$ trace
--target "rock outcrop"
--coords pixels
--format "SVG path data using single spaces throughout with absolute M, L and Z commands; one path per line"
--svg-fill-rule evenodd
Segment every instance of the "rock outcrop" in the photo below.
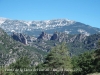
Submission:
M 40 33 L 40 36 L 36 39 L 41 39 L 46 41 L 49 40 L 54 40 L 59 42 L 63 42 L 66 41 L 67 43 L 72 42 L 83 42 L 86 38 L 87 36 L 84 34 L 70 35 L 63 32 L 64 33 L 58 32 L 56 32 L 52 35 L 48 34 L 44 32 L 43 31 L 41 35 Z
M 56 32 L 52 35 L 50 40 L 55 40 L 60 42 L 64 41 L 68 39 L 68 35 L 66 33 Z
M 25 36 L 26 38 L 28 43 L 31 42 L 36 41 L 38 39 L 36 37 L 27 35 Z
M 13 33 L 12 36 L 13 39 L 22 43 L 26 45 L 27 44 L 27 40 L 23 34 L 19 33 Z
M 87 36 L 84 34 L 77 34 L 79 35 L 75 35 L 69 39 L 69 42 L 83 42 L 86 38 Z
M 50 41 L 51 40 L 57 40 L 58 38 L 58 33 L 56 31 L 51 37 Z
M 42 32 L 38 38 L 36 39 L 41 39 L 47 41 L 48 39 L 49 41 L 51 37 L 50 34 L 45 33 L 47 32 Z

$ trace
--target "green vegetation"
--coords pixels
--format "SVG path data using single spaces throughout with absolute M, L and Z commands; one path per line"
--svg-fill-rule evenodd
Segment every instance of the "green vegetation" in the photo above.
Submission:
M 82 71 L 78 71 L 74 72 L 74 75 L 84 75 L 92 73 L 99 72 L 100 74 L 100 49 L 97 49 L 97 50 L 89 52 L 84 52 L 86 53 L 81 54 L 78 56 L 72 58 L 73 69 L 74 68 L 78 68 Z M 100 46 L 100 45 L 99 44 L 99 46 Z
M 31 61 L 32 60 L 28 57 L 24 57 L 26 56 L 20 58 L 14 63 L 12 63 L 8 68 L 7 66 L 8 70 L 10 68 L 14 70 L 12 71 L 5 71 L 4 74 L 7 75 L 41 75 L 39 74 L 44 75 L 67 75 L 65 74 L 72 75 L 86 75 L 88 74 L 100 72 L 100 68 L 99 70 L 100 64 L 100 49 L 98 49 L 94 51 L 89 52 L 89 51 L 84 53 L 77 56 L 70 57 L 70 55 L 66 45 L 66 43 L 62 43 L 61 45 L 58 45 L 52 48 L 52 49 L 45 58 L 45 61 L 36 66 L 32 66 L 30 65 Z M 24 70 L 27 69 L 29 70 Z M 16 71 L 17 70 L 19 71 Z M 70 70 L 72 71 L 69 71 Z
M 12 63 L 12 62 L 16 62 L 14 61 L 19 59 L 18 58 L 26 56 L 29 58 L 30 58 L 31 62 L 32 62 L 31 65 L 34 65 L 35 62 L 41 62 L 46 54 L 46 52 L 43 52 L 43 51 L 36 48 L 25 45 L 19 42 L 14 40 L 9 36 L 1 29 L 0 30 L 0 66 L 3 65 L 8 65 Z
M 38 75 L 42 74 L 40 75 L 48 74 L 46 75 L 51 74 L 49 75 L 53 74 L 52 75 L 56 74 L 54 75 L 64 74 L 67 72 L 65 71 L 69 69 L 69 71 L 72 67 L 71 63 L 71 59 L 69 55 L 69 52 L 67 48 L 65 43 L 60 44 L 62 45 L 58 45 L 53 48 L 52 49 L 50 53 L 46 56 L 45 61 L 45 62 L 38 65 L 35 70 L 38 70 L 34 72 L 35 71 L 27 72 L 23 72 L 23 73 L 19 71 L 21 70 L 19 69 L 30 68 L 28 69 L 32 69 L 35 67 L 30 67 L 30 62 L 29 58 L 25 57 L 21 57 L 20 59 L 15 62 L 17 63 L 12 63 L 8 68 L 14 69 L 14 70 L 11 74 L 11 72 L 6 72 L 7 75 L 13 74 L 20 75 L 18 74 L 23 75 L 28 75 L 30 72 L 30 75 L 36 75 L 34 74 Z M 60 72 L 54 71 L 56 72 L 52 71 L 55 69 L 60 71 L 62 72 Z M 18 69 L 19 70 L 17 73 L 15 70 Z M 44 70 L 46 69 L 50 69 L 47 71 Z M 41 71 L 42 69 L 45 71 Z M 62 70 L 64 71 L 61 71 Z
M 18 69 L 23 68 L 21 69 L 28 68 L 30 65 L 30 61 L 28 57 L 21 57 L 20 59 L 15 62 L 17 63 L 12 63 L 9 67 L 13 69 L 14 67 L 14 69 Z
M 51 52 L 48 54 L 46 58 L 44 63 L 42 64 L 46 65 L 46 67 L 50 68 L 48 67 L 58 69 L 61 68 L 59 69 L 63 68 L 63 69 L 67 68 L 67 69 L 71 67 L 70 61 L 71 63 L 71 58 L 69 57 L 69 53 L 66 47 L 66 45 L 67 44 L 63 43 L 60 45 L 55 46 L 57 47 L 52 48 Z
M 12 39 L 6 33 L 2 31 L 0 31 L 1 32 L 0 37 L 0 74 L 3 75 L 49 75 L 68 75 L 85 75 L 93 73 L 100 73 L 100 41 L 98 44 L 98 48 L 95 50 L 90 51 L 90 47 L 92 48 L 92 44 L 96 41 L 94 40 L 99 38 L 96 38 L 92 39 L 93 38 L 89 37 L 85 43 L 84 41 L 84 44 L 82 42 L 78 43 L 77 40 L 73 42 L 75 44 L 69 43 L 66 47 L 66 43 L 62 43 L 57 42 L 57 45 L 54 46 L 50 51 L 44 59 L 44 57 L 46 54 L 46 52 L 43 52 L 43 51 L 36 48 L 24 45 L 19 42 L 17 42 Z M 53 46 L 55 42 L 53 41 L 47 41 L 48 45 L 52 45 Z M 76 55 L 78 56 L 71 56 L 70 53 L 71 51 L 76 52 Z M 86 51 L 80 46 L 86 47 L 89 51 L 83 53 L 82 52 Z M 11 60 L 13 59 L 17 60 L 12 63 L 11 63 L 7 61 Z M 4 64 L 8 64 L 9 66 L 1 68 L 1 65 L 6 65 Z M 82 53 L 83 54 L 77 54 L 76 50 L 80 52 L 78 53 Z M 38 64 L 37 66 L 33 65 L 33 64 L 37 63 Z M 84 45 L 86 43 L 88 43 L 88 46 Z M 92 41 L 89 41 L 88 39 L 90 38 Z M 72 49 L 70 52 L 69 49 Z M 10 71 L 6 70 L 9 69 Z M 43 62 L 41 61 L 44 60 Z M 68 71 L 71 70 L 73 71 Z M 59 43 L 59 46 L 58 44 Z
M 95 59 L 92 52 L 86 52 L 80 55 L 76 58 L 73 58 L 73 68 L 78 68 L 80 71 L 80 75 L 83 74 L 81 75 L 85 75 L 89 73 L 95 72 L 94 65 L 95 67 L 94 63 L 94 59 Z
M 19 58 L 16 62 L 11 64 L 10 66 L 5 69 L 6 70 L 4 74 L 5 75 L 33 75 L 34 74 L 35 75 L 35 72 L 32 71 L 32 67 L 30 67 L 30 63 L 31 63 L 29 58 L 27 57 L 23 57 Z

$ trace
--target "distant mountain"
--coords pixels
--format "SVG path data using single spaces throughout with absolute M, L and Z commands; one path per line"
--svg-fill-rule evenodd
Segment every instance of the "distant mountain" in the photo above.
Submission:
M 52 20 L 38 21 L 29 21 L 15 20 L 8 19 L 4 18 L 0 18 L 0 27 L 3 29 L 9 34 L 12 32 L 24 33 L 25 34 L 32 35 L 36 36 L 36 37 L 40 35 L 41 31 L 44 31 L 50 34 L 52 34 L 56 31 L 61 32 L 66 32 L 68 34 L 84 34 L 88 36 L 91 34 L 100 33 L 100 29 L 98 28 L 92 27 L 88 25 L 78 22 L 66 19 L 58 19 Z

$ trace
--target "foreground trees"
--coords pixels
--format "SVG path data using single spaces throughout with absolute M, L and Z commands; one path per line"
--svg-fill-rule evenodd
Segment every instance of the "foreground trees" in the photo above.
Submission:
M 10 66 L 10 68 L 18 69 L 23 68 L 21 69 L 28 68 L 30 65 L 30 61 L 28 57 L 22 57 L 15 62 L 17 63 L 12 63 Z
M 36 67 L 36 71 L 31 71 L 27 72 L 29 71 L 26 72 L 22 71 L 24 72 L 19 71 L 17 72 L 6 72 L 6 74 L 4 75 L 70 75 L 72 74 L 68 74 L 72 72 L 69 71 L 72 70 L 72 67 L 74 71 L 75 70 L 72 75 L 85 75 L 91 73 L 100 72 L 100 51 L 99 47 L 97 50 L 91 52 L 91 51 L 86 52 L 77 56 L 70 57 L 70 55 L 66 45 L 66 43 L 62 43 L 61 45 L 58 45 L 52 48 L 52 49 L 48 54 L 45 59 L 45 61 L 37 66 Z M 30 62 L 29 58 L 25 57 L 22 57 L 15 62 L 17 63 L 13 63 L 8 67 L 16 69 L 33 68 L 31 67 L 30 66 Z
M 73 58 L 74 62 L 73 66 L 75 67 L 73 68 L 79 68 L 80 70 L 80 74 L 82 75 L 86 75 L 86 74 L 95 72 L 95 71 L 94 67 L 95 69 L 94 65 L 95 67 L 94 62 L 95 59 L 92 52 L 87 52 L 85 53 L 84 53 L 80 55 L 75 59 L 76 58 Z
M 70 58 L 68 50 L 66 46 L 66 43 L 62 43 L 61 45 L 57 45 L 56 47 L 52 48 L 51 52 L 48 54 L 45 60 L 44 65 L 51 68 L 57 69 L 61 68 L 60 69 L 62 68 L 63 69 L 67 68 L 65 69 L 71 68 L 71 58 Z
M 81 70 L 79 71 L 74 72 L 74 75 L 85 75 L 91 73 L 100 72 L 100 49 L 97 50 L 92 52 L 86 52 L 82 54 L 78 55 L 80 56 L 73 57 L 72 61 L 73 67 L 74 68 L 76 68 L 77 70 L 77 68 Z
M 51 75 L 55 75 L 53 74 L 58 75 L 65 75 L 66 71 L 65 73 L 66 69 L 67 71 L 71 69 L 72 67 L 71 63 L 71 59 L 69 55 L 69 52 L 66 46 L 66 43 L 62 43 L 61 45 L 58 45 L 52 48 L 52 50 L 48 54 L 45 59 L 44 63 L 40 64 L 36 67 L 36 71 L 34 72 L 35 71 L 31 72 L 33 71 L 29 72 L 20 72 L 22 71 L 14 72 L 10 72 L 13 74 L 19 75 L 17 74 L 24 75 L 30 75 L 28 74 L 32 75 L 36 75 L 34 74 L 38 75 L 42 74 L 40 75 L 49 75 L 47 74 Z M 24 57 L 20 58 L 20 59 L 15 62 L 17 63 L 13 63 L 9 66 L 10 68 L 19 69 L 29 68 L 30 66 L 30 62 L 29 58 L 25 57 Z M 8 71 L 6 74 L 9 73 L 8 75 L 10 75 L 10 74 Z M 48 69 L 46 72 L 45 69 Z M 56 72 L 61 71 L 58 73 Z M 53 70 L 55 70 L 55 74 L 54 71 Z M 40 71 L 43 70 L 45 71 Z
M 99 48 L 97 50 L 93 51 L 89 51 L 79 55 L 80 56 L 73 57 L 72 61 L 73 67 L 74 68 L 78 68 L 82 71 L 78 72 L 80 71 L 77 72 L 77 71 L 73 74 L 76 75 L 80 75 L 78 74 L 83 75 L 85 75 L 91 73 L 99 72 L 100 74 L 100 48 L 99 50 L 100 46 L 100 42 L 99 44 Z
M 63 75 L 65 70 L 68 70 L 66 71 L 71 70 L 72 65 L 71 64 L 71 59 L 69 55 L 69 52 L 66 46 L 66 43 L 62 43 L 61 45 L 58 45 L 53 48 L 52 49 L 45 59 L 45 61 L 42 65 L 48 69 L 51 70 L 56 70 L 63 71 Z

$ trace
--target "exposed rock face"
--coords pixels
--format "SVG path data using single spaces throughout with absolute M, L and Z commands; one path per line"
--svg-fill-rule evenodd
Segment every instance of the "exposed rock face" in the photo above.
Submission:
M 77 34 L 79 35 L 75 35 L 69 39 L 69 42 L 83 42 L 86 38 L 87 36 L 84 34 Z
M 44 32 L 43 31 L 37 39 L 41 39 L 46 41 L 49 40 L 50 40 L 50 35 Z
M 81 42 L 85 40 L 87 36 L 88 35 L 83 34 L 79 34 L 76 38 L 80 40 L 78 41 Z
M 59 42 L 63 42 L 66 41 L 67 43 L 72 42 L 82 42 L 86 39 L 87 35 L 83 34 L 71 35 L 65 34 L 67 33 L 56 32 L 52 35 L 48 34 L 44 32 L 42 32 L 42 34 L 37 38 L 39 39 L 46 40 L 44 41 L 51 40 L 55 40 Z
M 27 40 L 23 34 L 19 33 L 13 33 L 12 36 L 13 39 L 17 41 L 21 42 L 25 44 L 27 44 Z
M 37 40 L 38 39 L 33 36 L 28 36 L 30 35 L 26 36 L 28 35 L 24 36 L 26 37 L 28 43 L 31 42 L 32 42 Z
M 51 37 L 50 41 L 51 40 L 56 40 L 60 42 L 64 41 L 68 39 L 68 35 L 65 33 L 61 33 L 55 32 Z
M 61 33 L 55 32 L 51 37 L 50 41 L 51 40 L 55 40 L 61 42 L 66 41 L 67 43 L 72 42 L 83 42 L 86 38 L 87 36 L 84 34 L 73 35 L 70 37 L 71 36 L 65 33 Z
M 57 40 L 58 38 L 58 33 L 56 31 L 51 37 L 50 41 L 51 40 Z

